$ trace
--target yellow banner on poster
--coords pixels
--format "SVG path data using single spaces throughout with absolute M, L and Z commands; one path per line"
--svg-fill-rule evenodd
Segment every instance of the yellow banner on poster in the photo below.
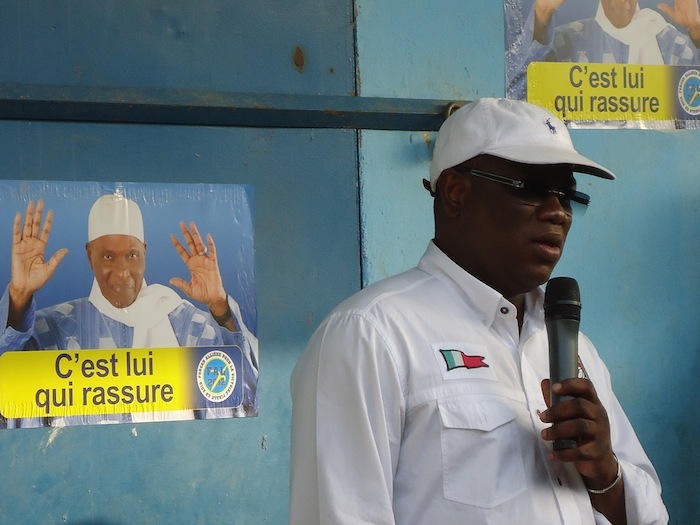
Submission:
M 668 66 L 589 63 L 535 62 L 528 65 L 528 101 L 543 106 L 565 121 L 654 121 L 675 119 L 678 102 L 673 71 Z
M 193 408 L 192 381 L 193 356 L 189 348 L 159 348 L 155 349 L 71 350 L 63 351 L 9 351 L 0 356 L 0 414 L 7 418 L 43 417 L 173 411 Z

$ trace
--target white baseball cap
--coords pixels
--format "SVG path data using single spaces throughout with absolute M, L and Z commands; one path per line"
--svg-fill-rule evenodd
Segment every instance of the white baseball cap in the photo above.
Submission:
M 466 105 L 454 112 L 441 126 L 435 145 L 430 170 L 430 188 L 435 191 L 437 180 L 443 171 L 482 154 L 487 154 L 520 163 L 540 165 L 561 164 L 570 165 L 573 172 L 584 173 L 608 179 L 616 178 L 612 172 L 575 151 L 567 126 L 562 121 L 542 107 L 524 101 L 498 98 L 482 98 Z
M 101 196 L 93 205 L 89 213 L 88 222 L 88 242 L 105 235 L 120 234 L 134 236 L 143 243 L 145 239 L 142 215 L 139 206 L 119 192 Z

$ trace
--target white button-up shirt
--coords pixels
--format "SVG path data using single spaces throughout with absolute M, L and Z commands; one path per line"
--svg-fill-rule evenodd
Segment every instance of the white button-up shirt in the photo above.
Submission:
M 336 308 L 317 330 L 293 373 L 291 387 L 293 404 L 290 524 L 295 525 L 334 524 L 461 524 L 608 524 L 607 520 L 593 509 L 582 479 L 571 464 L 550 461 L 547 457 L 552 445 L 539 437 L 544 425 L 536 413 L 546 409 L 540 382 L 549 376 L 548 344 L 544 321 L 541 290 L 533 291 L 526 299 L 525 323 L 519 333 L 515 306 L 460 268 L 431 243 L 417 268 L 368 287 Z M 609 373 L 588 338 L 579 335 L 580 370 L 592 380 L 610 418 L 612 446 L 622 466 L 629 525 L 668 523 L 659 480 L 611 388 Z

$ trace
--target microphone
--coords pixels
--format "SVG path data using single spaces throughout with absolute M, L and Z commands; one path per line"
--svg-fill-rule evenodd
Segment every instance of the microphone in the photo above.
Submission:
M 581 306 L 579 288 L 576 280 L 568 277 L 557 277 L 549 280 L 546 287 L 544 304 L 545 320 L 548 335 L 550 372 L 550 386 L 567 378 L 576 378 L 578 374 L 578 337 Z M 574 448 L 578 445 L 576 439 L 556 439 L 553 446 L 554 450 L 560 450 Z M 550 406 L 572 397 L 554 394 L 550 389 Z

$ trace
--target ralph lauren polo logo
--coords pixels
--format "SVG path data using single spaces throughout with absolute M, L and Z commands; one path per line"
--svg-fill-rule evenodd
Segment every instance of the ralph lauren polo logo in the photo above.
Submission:
M 547 119 L 545 122 L 551 134 L 557 134 L 557 130 L 555 126 L 552 124 L 550 119 Z

